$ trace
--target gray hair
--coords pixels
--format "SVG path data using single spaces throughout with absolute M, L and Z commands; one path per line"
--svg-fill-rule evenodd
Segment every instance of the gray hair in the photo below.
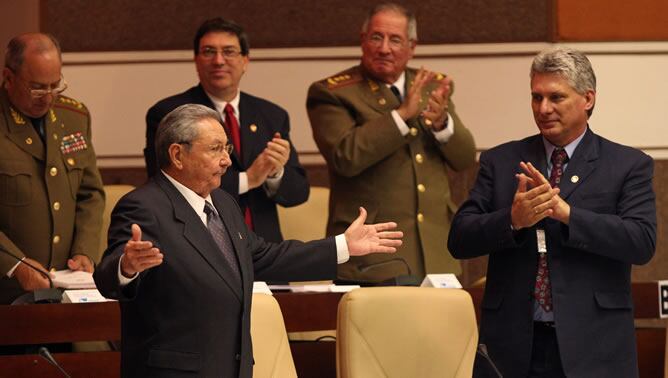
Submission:
M 362 26 L 362 33 L 367 33 L 369 22 L 376 14 L 383 12 L 394 12 L 404 16 L 407 20 L 407 35 L 409 40 L 417 41 L 417 24 L 415 14 L 411 11 L 410 11 L 405 7 L 396 3 L 388 2 L 385 3 L 381 3 L 372 8 L 368 14 Z
M 534 59 L 531 68 L 530 77 L 532 78 L 538 73 L 554 73 L 564 78 L 577 93 L 583 95 L 590 90 L 596 92 L 596 78 L 593 69 L 589 60 L 584 53 L 574 49 L 566 47 L 558 47 L 541 51 Z M 587 112 L 590 117 L 592 115 L 593 107 Z
M 23 34 L 15 37 L 10 40 L 6 48 L 5 55 L 5 66 L 14 72 L 18 72 L 19 71 L 24 61 L 24 53 L 29 43 L 33 44 L 33 46 L 38 54 L 40 54 L 51 50 L 55 48 L 59 58 L 62 61 L 60 44 L 56 38 L 50 34 L 38 33 L 30 33 L 28 34 Z
M 160 168 L 167 168 L 171 163 L 169 152 L 169 147 L 173 144 L 178 144 L 185 143 L 187 149 L 190 149 L 190 143 L 199 137 L 197 124 L 204 119 L 213 119 L 222 124 L 220 114 L 211 108 L 202 105 L 194 104 L 186 104 L 180 106 L 169 113 L 162 119 L 157 129 L 155 145 L 158 164 Z

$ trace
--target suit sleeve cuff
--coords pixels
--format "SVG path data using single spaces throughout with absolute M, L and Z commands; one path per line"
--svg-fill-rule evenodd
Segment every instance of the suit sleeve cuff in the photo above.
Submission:
M 393 119 L 397 127 L 402 136 L 406 136 L 409 132 L 410 130 L 408 126 L 403 119 L 399 116 L 397 111 L 393 110 L 391 113 Z
M 438 131 L 432 131 L 436 140 L 442 143 L 447 143 L 452 136 L 455 132 L 454 122 L 451 122 L 452 118 L 449 113 L 446 122 L 446 126 L 442 130 Z
M 340 234 L 335 237 L 337 256 L 337 264 L 342 264 L 348 261 L 350 256 L 346 240 L 344 234 Z

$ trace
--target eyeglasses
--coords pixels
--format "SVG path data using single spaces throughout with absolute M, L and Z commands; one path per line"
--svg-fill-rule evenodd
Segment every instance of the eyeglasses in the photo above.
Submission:
M 381 47 L 385 40 L 385 35 L 379 33 L 375 33 L 368 36 L 367 39 L 370 44 L 375 47 Z M 388 42 L 389 46 L 393 49 L 397 49 L 401 48 L 405 46 L 407 42 L 406 40 L 400 37 L 396 36 L 390 36 Z
M 223 152 L 227 153 L 230 157 L 234 149 L 234 145 L 229 143 L 224 145 L 221 143 L 206 145 L 207 149 L 207 152 L 215 156 L 221 156 Z M 179 142 L 179 144 L 183 144 L 192 146 L 194 142 Z
M 219 53 L 226 59 L 231 59 L 236 58 L 242 54 L 240 50 L 233 47 L 226 47 L 221 50 L 211 47 L 205 47 L 200 50 L 200 54 L 207 59 L 212 59 L 216 57 Z
M 26 83 L 26 88 L 30 94 L 33 99 L 37 99 L 45 97 L 47 95 L 51 94 L 55 96 L 65 91 L 68 87 L 68 85 L 64 78 L 64 77 L 61 73 L 60 79 L 58 83 L 54 85 L 34 84 L 30 84 L 25 80 L 21 78 L 12 70 L 15 77 Z

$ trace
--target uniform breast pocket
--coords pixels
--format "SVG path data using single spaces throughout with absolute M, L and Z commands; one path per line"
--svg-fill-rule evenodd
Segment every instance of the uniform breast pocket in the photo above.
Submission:
M 30 204 L 32 197 L 32 174 L 31 165 L 27 162 L 0 160 L 0 204 L 8 206 L 25 206 Z
M 86 165 L 88 160 L 84 154 L 78 154 L 74 156 L 64 156 L 66 170 L 70 188 L 71 195 L 73 199 L 76 199 L 77 194 L 79 190 L 83 176 L 84 168 Z

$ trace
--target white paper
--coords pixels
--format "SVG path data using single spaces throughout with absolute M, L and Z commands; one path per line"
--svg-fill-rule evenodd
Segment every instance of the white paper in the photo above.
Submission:
M 448 273 L 450 274 L 428 274 L 424 279 L 420 287 L 448 288 L 460 289 L 463 287 L 454 274 Z
M 61 270 L 53 273 L 55 277 L 52 280 L 54 286 L 69 289 L 94 289 L 96 286 L 92 274 L 84 271 L 73 271 L 68 269 L 66 270 Z
M 111 301 L 110 299 L 103 297 L 97 289 L 82 289 L 80 290 L 64 290 L 63 296 L 62 303 L 89 303 Z

